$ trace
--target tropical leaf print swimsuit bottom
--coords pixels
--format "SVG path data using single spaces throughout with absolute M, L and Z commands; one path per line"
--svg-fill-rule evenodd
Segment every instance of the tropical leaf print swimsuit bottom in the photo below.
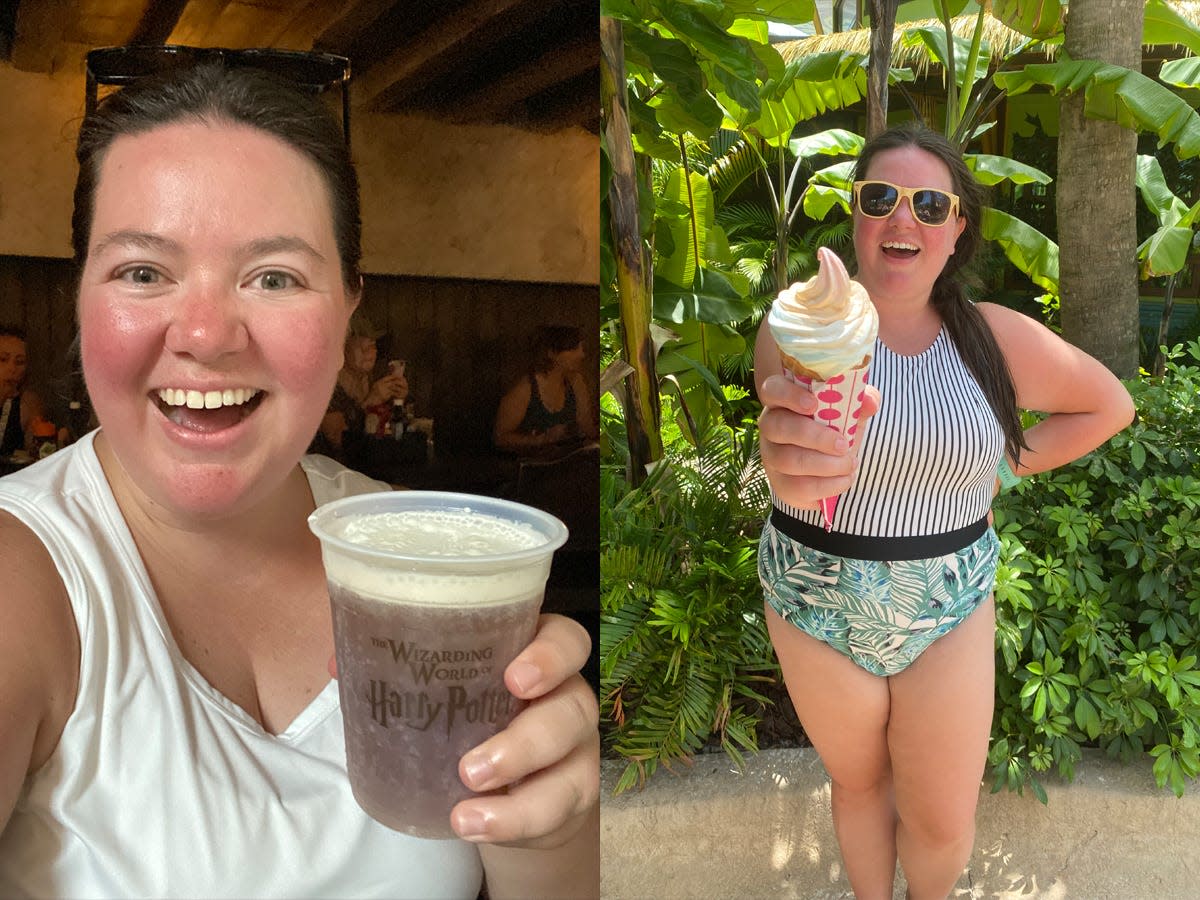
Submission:
M 785 620 L 842 653 L 866 671 L 883 676 L 897 674 L 913 663 L 924 650 L 967 618 L 992 592 L 998 557 L 998 541 L 991 527 L 962 550 L 933 558 L 885 561 L 848 558 L 818 551 L 781 532 L 768 520 L 764 527 L 759 546 L 759 574 L 767 602 Z

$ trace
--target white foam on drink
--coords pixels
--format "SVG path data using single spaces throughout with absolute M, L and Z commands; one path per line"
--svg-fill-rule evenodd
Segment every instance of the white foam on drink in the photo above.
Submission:
M 478 512 L 455 510 L 414 510 L 401 513 L 381 513 L 349 517 L 335 528 L 338 536 L 345 541 L 374 550 L 445 562 L 446 558 L 476 558 L 528 550 L 547 543 L 545 536 L 531 527 Z M 475 606 L 509 602 L 542 593 L 548 572 L 550 553 L 542 562 L 530 561 L 515 569 L 502 565 L 475 573 L 435 571 L 415 572 L 366 561 L 328 547 L 325 553 L 325 567 L 329 578 L 358 593 L 379 599 L 432 605 Z
M 476 556 L 502 554 L 533 548 L 545 542 L 545 538 L 531 527 L 485 514 L 456 510 L 414 510 L 403 513 L 381 513 L 349 518 L 342 532 L 344 540 L 371 548 L 415 556 Z

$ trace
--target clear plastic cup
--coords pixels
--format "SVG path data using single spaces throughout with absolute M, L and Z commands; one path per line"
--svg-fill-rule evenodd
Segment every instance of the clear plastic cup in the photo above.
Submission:
M 525 704 L 508 693 L 503 681 L 503 670 L 534 636 L 553 553 L 567 538 L 567 528 L 554 516 L 524 505 L 488 497 L 431 491 L 397 491 L 358 495 L 320 506 L 309 518 L 309 527 L 320 539 L 331 599 L 348 772 L 355 799 L 369 815 L 391 828 L 421 837 L 452 838 L 449 813 L 458 801 L 474 795 L 457 775 L 461 755 L 505 727 Z

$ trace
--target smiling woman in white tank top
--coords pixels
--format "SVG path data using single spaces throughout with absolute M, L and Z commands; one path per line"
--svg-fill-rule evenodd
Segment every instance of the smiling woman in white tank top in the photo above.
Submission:
M 0 829 L 0 897 L 476 897 L 483 878 L 493 896 L 595 896 L 598 892 L 598 710 L 594 693 L 578 673 L 590 649 L 585 630 L 563 617 L 543 616 L 537 634 L 505 671 L 506 687 L 529 704 L 511 725 L 461 757 L 458 774 L 474 794 L 448 814 L 456 840 L 428 841 L 389 831 L 360 809 L 349 790 L 337 686 L 331 681 L 332 621 L 321 551 L 306 521 L 318 503 L 384 486 L 304 453 L 325 413 L 341 363 L 344 340 L 361 292 L 358 184 L 342 130 L 317 97 L 278 75 L 279 67 L 310 73 L 330 58 L 288 54 L 251 55 L 204 50 L 192 66 L 152 48 L 116 48 L 99 59 L 130 53 L 170 64 L 160 78 L 141 78 L 102 99 L 80 127 L 73 239 L 80 272 L 78 307 L 83 372 L 100 428 L 85 439 L 0 483 Z

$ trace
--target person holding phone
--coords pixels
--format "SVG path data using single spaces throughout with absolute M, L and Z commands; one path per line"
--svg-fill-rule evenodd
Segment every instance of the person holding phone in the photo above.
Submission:
M 385 333 L 376 327 L 364 313 L 356 311 L 351 320 L 344 350 L 344 363 L 338 374 L 337 382 L 326 413 L 309 451 L 326 455 L 360 471 L 370 467 L 371 457 L 369 438 L 382 436 L 386 428 L 380 417 L 385 416 L 389 424 L 395 401 L 405 402 L 410 392 L 403 365 L 397 370 L 390 368 L 382 377 L 374 378 L 378 355 L 377 341 Z M 368 423 L 368 416 L 375 417 Z

